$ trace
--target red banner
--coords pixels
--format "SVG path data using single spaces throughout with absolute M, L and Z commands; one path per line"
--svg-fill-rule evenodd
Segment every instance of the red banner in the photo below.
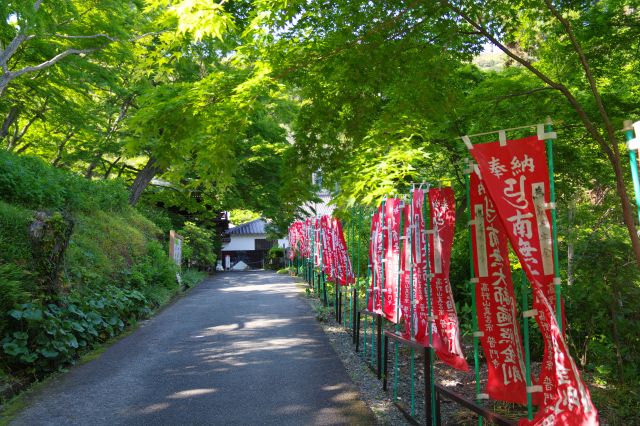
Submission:
M 314 221 L 314 267 L 322 267 L 322 250 L 321 227 L 321 218 L 316 218 Z
M 597 424 L 597 414 L 558 328 L 555 316 L 555 302 L 552 234 L 550 208 L 554 207 L 549 204 L 550 190 L 545 143 L 535 136 L 508 142 L 502 146 L 498 142 L 476 145 L 470 150 L 477 162 L 482 180 L 486 183 L 485 187 L 494 204 L 511 243 L 532 285 L 534 296 L 534 314 L 543 338 L 545 347 L 541 373 L 537 381 L 539 393 L 534 393 L 534 401 L 542 406 L 533 424 Z
M 404 338 L 409 338 L 413 337 L 411 322 L 415 314 L 411 307 L 412 295 L 415 300 L 413 285 L 415 281 L 415 277 L 412 272 L 411 267 L 411 245 L 409 240 L 411 235 L 411 205 L 406 205 L 402 210 L 403 221 L 404 223 L 402 247 L 400 263 L 401 272 L 400 293 L 400 314 L 403 325 L 402 333 Z
M 293 222 L 289 228 L 289 241 L 290 247 L 289 258 L 292 260 L 296 257 L 296 252 L 300 253 L 300 246 L 299 248 L 300 241 L 302 237 L 303 228 L 303 224 L 301 221 Z
M 470 151 L 478 164 L 482 179 L 486 184 L 486 188 L 495 205 L 513 247 L 530 281 L 541 289 L 554 308 L 555 306 L 553 251 L 553 244 L 551 228 L 551 215 L 549 209 L 549 176 L 544 141 L 538 140 L 537 135 L 509 142 L 503 146 L 496 142 L 475 145 Z
M 311 232 L 311 219 L 306 219 L 303 223 L 303 227 L 300 240 L 300 245 L 301 255 L 306 258 L 309 258 L 311 254 L 310 242 Z
M 541 289 L 534 287 L 534 307 L 537 311 L 536 317 L 541 327 L 546 327 L 543 336 L 548 336 L 553 355 L 551 359 L 552 369 L 554 373 L 553 378 L 547 377 L 541 383 L 544 394 L 544 399 L 540 409 L 532 421 L 525 419 L 520 420 L 519 425 L 526 426 L 532 425 L 543 426 L 561 425 L 566 426 L 590 426 L 599 424 L 597 411 L 591 401 L 589 392 L 580 375 L 575 363 L 570 355 L 568 347 L 558 327 L 554 310 Z M 550 382 L 555 378 L 555 383 Z
M 544 142 L 535 136 L 509 142 L 502 146 L 497 142 L 475 145 L 471 152 L 478 162 L 478 167 L 486 189 L 495 206 L 504 228 L 515 251 L 533 287 L 541 290 L 553 306 L 555 300 L 552 238 L 550 213 L 547 208 L 549 199 L 549 183 L 547 162 Z M 536 404 L 544 403 L 555 391 L 549 387 L 556 384 L 553 362 L 553 349 L 551 345 L 551 338 L 547 333 L 549 325 L 536 316 L 545 344 L 542 368 L 538 383 L 547 383 L 546 390 L 542 396 L 538 393 L 532 395 Z
M 478 330 L 482 332 L 481 341 L 488 367 L 487 392 L 491 399 L 526 404 L 526 389 L 524 355 L 517 316 L 517 301 L 515 297 L 511 275 L 507 237 L 491 200 L 488 196 L 484 184 L 475 173 L 471 173 L 470 180 L 471 231 L 472 239 L 475 277 L 476 308 L 478 321 Z
M 381 218 L 383 213 L 380 207 L 372 216 L 370 245 L 369 250 L 369 260 L 371 267 L 371 285 L 368 306 L 368 311 L 378 314 L 382 313 L 381 291 L 382 263 L 383 246 L 382 243 L 383 239 Z
M 333 218 L 333 229 L 334 235 L 333 239 L 334 243 L 335 256 L 337 265 L 337 276 L 334 277 L 336 282 L 343 286 L 347 286 L 355 281 L 352 266 L 347 248 L 341 223 L 337 218 Z
M 400 227 L 402 204 L 402 200 L 395 198 L 385 200 L 385 232 L 384 236 L 385 250 L 385 259 L 384 266 L 385 276 L 383 288 L 384 307 L 383 311 L 386 319 L 394 323 L 398 322 L 396 305 L 398 294 L 398 288 L 400 254 Z
M 426 280 L 427 268 L 424 208 L 425 195 L 423 191 L 419 189 L 413 191 L 410 205 L 405 206 L 404 213 L 406 239 L 403 245 L 402 268 L 403 274 L 401 292 L 401 308 L 404 321 L 404 337 L 408 339 L 411 335 L 411 324 L 413 320 L 413 337 L 425 347 L 429 346 L 428 329 L 428 310 Z M 412 288 L 414 305 L 412 319 L 411 315 L 411 292 Z M 411 262 L 413 262 L 413 270 L 411 270 Z
M 300 253 L 307 258 L 313 256 L 314 266 L 323 266 L 323 270 L 327 275 L 328 279 L 344 286 L 354 282 L 354 276 L 352 266 L 346 245 L 341 224 L 338 219 L 327 216 L 319 218 L 309 218 L 304 222 L 296 221 L 289 228 L 289 237 L 292 248 L 292 260 L 295 255 L 295 249 L 300 245 Z
M 329 217 L 327 216 L 322 216 L 320 219 L 321 251 L 323 272 L 329 277 L 331 276 L 332 262 L 331 254 L 329 248 L 331 244 L 330 240 L 331 238 L 330 230 Z
M 455 224 L 455 200 L 453 190 L 449 188 L 435 189 L 429 189 L 429 197 L 432 228 L 433 232 L 429 237 L 429 258 L 432 276 L 431 283 L 432 306 L 435 319 L 435 328 L 437 332 L 433 334 L 433 346 L 436 353 L 442 361 L 457 369 L 468 371 L 469 368 L 463 355 L 460 343 L 459 326 L 457 314 L 449 280 L 449 274 L 450 258 L 453 241 Z

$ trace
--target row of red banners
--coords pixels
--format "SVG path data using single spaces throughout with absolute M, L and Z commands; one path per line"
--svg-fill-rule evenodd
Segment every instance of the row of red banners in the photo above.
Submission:
M 528 391 L 540 409 L 533 421 L 523 420 L 522 424 L 565 424 L 572 425 L 597 424 L 597 412 L 591 403 L 588 391 L 580 377 L 555 318 L 555 283 L 551 221 L 550 187 L 544 142 L 534 136 L 505 144 L 496 143 L 477 145 L 471 151 L 478 164 L 478 174 L 472 174 L 470 195 L 476 302 L 480 338 L 488 366 L 487 394 L 493 399 L 526 404 Z M 420 190 L 413 191 L 410 203 L 405 204 L 398 198 L 386 200 L 372 216 L 371 239 L 369 250 L 372 276 L 368 309 L 395 323 L 404 322 L 403 335 L 429 346 L 429 326 L 434 351 L 442 361 L 455 368 L 469 370 L 460 346 L 460 330 L 449 278 L 449 266 L 455 223 L 455 201 L 451 187 L 428 191 L 430 230 L 425 229 L 424 209 L 425 193 Z M 524 354 L 509 260 L 509 242 L 513 247 L 533 288 L 533 309 L 524 313 L 528 317 L 534 317 L 542 334 L 545 347 L 540 376 L 531 379 L 532 386 L 527 388 Z
M 455 199 L 451 188 L 434 189 L 428 191 L 431 232 L 427 235 L 423 213 L 425 197 L 423 190 L 414 190 L 411 202 L 405 205 L 399 198 L 388 199 L 372 216 L 370 254 L 372 276 L 368 309 L 372 312 L 380 314 L 393 323 L 404 322 L 404 336 L 413 338 L 425 346 L 429 346 L 429 326 L 431 330 L 432 345 L 439 358 L 456 369 L 469 370 L 462 352 L 460 341 L 460 329 L 449 278 L 449 269 L 455 224 Z M 429 315 L 428 298 L 431 294 L 431 319 Z M 427 293 L 427 276 L 430 284 Z M 400 257 L 401 240 L 403 249 Z M 429 245 L 425 244 L 428 235 Z M 428 245 L 429 253 L 425 253 Z
M 469 150 L 478 164 L 470 178 L 471 231 L 478 332 L 488 366 L 487 394 L 493 399 L 525 404 L 529 392 L 534 404 L 540 407 L 534 420 L 521 420 L 522 425 L 598 425 L 596 411 L 557 323 L 552 225 L 549 175 L 544 141 L 534 136 L 518 140 L 475 145 Z M 421 189 L 414 190 L 408 204 L 397 198 L 387 199 L 372 216 L 369 256 L 371 270 L 368 309 L 394 323 L 403 323 L 403 335 L 433 349 L 442 361 L 457 369 L 468 370 L 460 342 L 460 329 L 449 276 L 449 270 L 455 225 L 455 198 L 451 188 L 431 188 L 426 195 Z M 321 243 L 322 249 L 315 249 L 316 264 L 322 264 L 329 278 L 344 285 L 351 282 L 349 274 L 351 268 L 339 221 L 327 217 L 317 221 L 295 222 L 290 229 L 290 242 L 307 258 L 313 254 L 313 241 Z M 525 362 L 509 258 L 509 244 L 513 248 L 532 287 L 534 308 L 523 313 L 525 318 L 534 317 L 543 336 L 544 354 L 539 376 L 530 378 L 531 386 L 527 386 Z M 424 214 L 428 206 L 429 225 Z
M 295 221 L 289 228 L 289 240 L 291 248 L 289 255 L 290 259 L 294 259 L 297 253 L 306 258 L 313 258 L 314 266 L 321 268 L 329 280 L 344 286 L 351 284 L 355 281 L 352 265 L 347 248 L 341 223 L 336 217 L 323 216 L 318 218 L 310 218 L 303 221 Z

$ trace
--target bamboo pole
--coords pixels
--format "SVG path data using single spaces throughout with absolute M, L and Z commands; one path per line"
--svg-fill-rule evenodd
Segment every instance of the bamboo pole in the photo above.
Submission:
M 561 334 L 564 335 L 563 325 L 561 295 L 561 289 L 559 265 L 558 240 L 557 235 L 557 215 L 555 206 L 556 201 L 553 156 L 553 137 L 546 139 L 546 145 L 548 165 L 550 188 L 550 202 L 553 207 L 551 210 L 552 222 L 553 249 L 554 263 L 554 282 L 556 305 L 556 317 Z M 552 127 L 551 120 L 548 118 L 545 123 L 545 131 L 549 133 L 552 132 Z

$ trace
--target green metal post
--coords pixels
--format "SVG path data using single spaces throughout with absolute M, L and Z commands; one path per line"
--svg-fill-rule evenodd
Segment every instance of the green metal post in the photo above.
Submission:
M 564 335 L 562 312 L 560 275 L 559 266 L 559 258 L 557 238 L 557 217 L 555 205 L 556 201 L 553 156 L 553 139 L 549 137 L 546 141 L 546 146 L 548 163 L 550 187 L 550 203 L 554 206 L 551 210 L 552 222 L 553 250 L 554 260 L 554 272 L 556 308 L 556 318 L 561 334 Z M 552 130 L 551 120 L 547 119 L 545 126 L 545 132 L 551 132 Z
M 431 389 L 431 402 L 432 424 L 437 424 L 436 419 L 435 383 L 434 364 L 435 356 L 433 348 L 433 334 L 431 321 L 433 317 L 432 307 L 430 267 L 429 244 L 429 238 L 426 238 L 425 251 L 426 268 L 427 272 L 426 287 L 427 306 L 428 314 L 429 358 L 430 356 L 429 370 Z M 423 215 L 425 224 L 425 228 L 430 228 L 431 223 L 427 214 L 428 198 L 428 189 L 423 201 Z
M 526 385 L 528 389 L 532 385 L 531 380 L 530 355 L 529 332 L 529 319 L 523 316 L 523 331 L 524 339 L 525 361 L 525 375 Z M 526 312 L 529 308 L 528 303 L 527 290 L 528 292 L 526 274 L 521 270 L 521 282 L 522 304 L 522 312 Z M 533 420 L 533 409 L 531 393 L 527 391 L 527 401 L 528 419 Z
M 470 174 L 474 170 L 467 170 L 465 177 L 466 194 L 467 214 L 469 233 L 468 242 L 470 269 L 470 277 L 469 284 L 471 292 L 472 302 L 472 326 L 474 334 L 473 338 L 474 356 L 474 368 L 476 387 L 476 402 L 481 405 L 481 401 L 477 397 L 481 392 L 479 365 L 479 338 L 475 334 L 478 330 L 476 302 L 475 276 L 473 254 L 471 214 L 470 191 Z M 478 425 L 482 425 L 483 421 L 483 417 L 478 416 Z
M 634 192 L 636 201 L 637 213 L 640 224 L 640 180 L 638 168 L 637 156 L 636 149 L 628 149 L 629 152 L 630 166 L 634 188 Z M 628 143 L 629 142 L 634 139 L 634 134 L 631 121 L 625 121 L 625 126 L 623 130 L 625 133 L 625 137 Z M 640 138 L 640 133 L 635 135 L 638 138 Z M 635 126 L 639 126 L 637 122 Z

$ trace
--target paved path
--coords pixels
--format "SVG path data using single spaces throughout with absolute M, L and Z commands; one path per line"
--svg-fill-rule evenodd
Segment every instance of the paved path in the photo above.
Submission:
M 155 425 L 211 424 L 220 425 L 310 425 L 373 424 L 372 414 L 357 397 L 354 387 L 295 283 L 289 277 L 268 272 L 219 274 L 202 284 L 127 337 L 110 347 L 99 359 L 74 368 L 32 398 L 29 406 L 11 423 L 17 425 L 112 425 L 116 424 Z

